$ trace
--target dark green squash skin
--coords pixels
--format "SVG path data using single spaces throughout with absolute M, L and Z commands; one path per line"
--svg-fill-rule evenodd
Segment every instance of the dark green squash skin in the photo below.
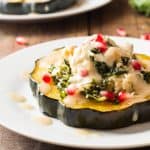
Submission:
M 0 12 L 6 14 L 16 14 L 18 15 L 31 13 L 31 11 L 42 14 L 54 12 L 59 10 L 64 9 L 70 6 L 76 2 L 76 0 L 50 0 L 46 2 L 35 2 L 34 4 L 28 3 L 18 2 L 14 3 L 7 1 L 9 2 L 0 2 L 1 6 L 0 7 Z
M 37 13 L 48 13 L 53 12 L 66 8 L 70 6 L 74 3 L 75 3 L 76 0 L 52 0 L 48 2 L 38 3 L 39 2 L 35 3 L 34 7 L 34 11 Z M 47 8 L 49 9 L 44 9 Z
M 17 3 L 5 2 L 1 2 L 1 6 L 0 9 L 1 13 L 8 14 L 21 14 L 19 15 L 23 14 L 27 14 L 31 12 L 31 5 L 29 3 L 15 2 Z
M 145 102 L 137 104 L 135 104 L 126 109 L 117 111 L 105 112 L 100 112 L 95 110 L 87 109 L 74 109 L 66 107 L 58 101 L 54 99 L 48 97 L 44 95 L 39 92 L 35 92 L 39 90 L 38 89 L 37 83 L 30 78 L 30 86 L 32 90 L 33 94 L 38 100 L 39 105 L 42 112 L 48 116 L 56 118 L 60 120 L 65 124 L 74 127 L 84 128 L 97 129 L 113 129 L 125 127 L 135 124 L 140 123 L 146 122 L 150 121 L 150 101 Z M 135 121 L 133 121 L 133 116 L 135 113 L 138 114 L 138 119 Z

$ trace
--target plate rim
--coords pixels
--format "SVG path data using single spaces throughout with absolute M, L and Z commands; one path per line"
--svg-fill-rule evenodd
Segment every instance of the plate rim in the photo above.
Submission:
M 36 140 L 42 142 L 46 143 L 51 144 L 62 146 L 76 148 L 80 148 L 84 149 L 88 148 L 93 149 L 100 149 L 98 148 L 107 149 L 118 149 L 123 148 L 125 149 L 130 148 L 134 148 L 141 147 L 150 146 L 150 143 L 148 142 L 138 143 L 135 145 L 130 144 L 126 145 L 127 144 L 123 145 L 118 145 L 120 146 L 112 145 L 114 146 L 110 145 L 100 146 L 97 145 L 93 147 L 93 145 L 89 146 L 90 145 L 84 146 L 86 145 L 77 145 L 72 143 L 70 144 L 71 143 L 64 144 L 63 142 L 57 141 L 54 140 L 54 142 L 52 139 L 44 140 L 42 138 L 38 138 L 33 136 L 28 135 L 28 133 L 23 133 L 20 131 L 16 131 L 18 130 L 12 127 L 9 127 L 12 125 L 6 125 L 5 123 L 1 122 L 0 121 L 0 125 L 1 125 L 5 128 L 25 137 Z M 89 37 L 87 36 L 84 36 L 80 37 L 74 37 L 66 38 L 45 42 L 38 44 L 25 48 L 24 48 L 21 50 L 13 53 L 1 59 L 0 60 L 0 65 L 2 61 L 8 61 L 6 60 L 10 58 L 8 57 L 13 57 L 18 53 L 20 53 L 26 51 L 28 49 L 33 49 L 34 47 L 43 46 L 46 44 L 56 43 L 62 41 L 66 40 L 81 39 L 85 39 Z M 141 39 L 124 37 L 110 36 L 110 37 L 126 39 L 131 40 L 137 40 L 141 41 L 146 42 L 145 40 L 141 40 Z

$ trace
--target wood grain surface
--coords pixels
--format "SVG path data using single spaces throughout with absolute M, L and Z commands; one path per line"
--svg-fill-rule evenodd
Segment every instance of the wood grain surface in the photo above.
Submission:
M 54 21 L 49 21 L 41 23 L 29 23 L 23 24 L 4 22 L 0 22 L 0 58 L 1 58 L 21 49 L 24 46 L 20 46 L 15 43 L 16 36 L 22 36 L 26 37 L 29 41 L 29 45 L 31 45 L 51 40 L 56 39 L 67 37 L 72 37 L 88 35 L 101 32 L 108 35 L 116 35 L 116 30 L 119 26 L 125 28 L 128 33 L 128 36 L 136 37 L 140 37 L 141 34 L 145 33 L 150 32 L 150 19 L 142 15 L 137 13 L 128 6 L 127 0 L 113 0 L 113 2 L 108 5 L 104 7 L 88 13 L 60 20 Z M 0 127 L 0 150 L 73 150 L 72 148 L 68 148 L 51 145 L 46 144 L 35 141 L 19 135 L 8 130 L 1 126 Z M 150 146 L 145 148 L 135 149 L 137 150 L 150 150 Z

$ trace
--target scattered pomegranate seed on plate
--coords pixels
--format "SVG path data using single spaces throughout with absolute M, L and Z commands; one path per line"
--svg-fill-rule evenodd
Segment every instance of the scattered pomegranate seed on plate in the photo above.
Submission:
M 150 33 L 144 33 L 146 34 L 142 34 L 140 37 L 141 39 L 146 40 L 150 40 Z
M 21 36 L 17 36 L 19 37 L 16 37 L 16 43 L 19 45 L 27 45 L 28 43 L 27 39 Z
M 125 29 L 123 28 L 117 28 L 116 31 L 119 36 L 124 36 L 122 37 L 127 36 L 127 33 Z

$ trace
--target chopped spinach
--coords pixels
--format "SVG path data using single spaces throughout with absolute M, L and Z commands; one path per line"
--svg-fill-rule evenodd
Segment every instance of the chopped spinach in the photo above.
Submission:
M 127 66 L 121 65 L 122 66 L 117 66 L 116 62 L 114 63 L 112 67 L 110 67 L 104 62 L 94 61 L 95 68 L 97 69 L 98 73 L 100 73 L 101 74 L 103 78 L 108 77 L 114 75 L 118 75 L 118 76 L 123 74 L 128 73 L 128 71 Z
M 141 72 L 143 75 L 144 80 L 148 83 L 150 83 L 150 72 L 142 71 Z
M 99 102 L 101 101 L 105 101 L 106 99 L 106 98 L 101 96 L 100 93 L 100 91 L 104 90 L 108 90 L 113 91 L 114 89 L 114 84 L 113 82 L 106 79 L 104 80 L 103 80 L 100 82 L 98 82 L 94 80 L 89 84 L 83 88 L 83 91 L 82 89 L 81 94 L 85 96 L 87 99 L 91 99 Z
M 103 76 L 101 77 L 106 77 L 107 75 L 110 71 L 110 67 L 104 62 L 94 61 L 95 68 L 97 69 L 98 73 L 99 73 Z
M 82 96 L 83 95 L 88 99 L 92 99 L 97 101 L 101 100 L 98 98 L 100 98 L 100 94 L 99 93 L 101 89 L 101 87 L 100 83 L 95 81 L 94 79 L 90 84 L 85 87 L 84 88 L 81 92 Z

